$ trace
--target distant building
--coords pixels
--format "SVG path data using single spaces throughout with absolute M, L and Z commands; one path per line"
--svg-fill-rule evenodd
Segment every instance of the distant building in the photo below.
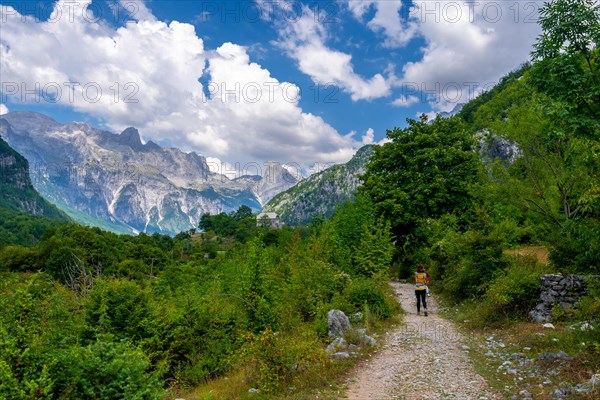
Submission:
M 278 217 L 277 213 L 271 212 L 266 212 L 257 214 L 257 226 L 263 227 L 267 227 L 279 229 L 283 227 L 283 223 Z

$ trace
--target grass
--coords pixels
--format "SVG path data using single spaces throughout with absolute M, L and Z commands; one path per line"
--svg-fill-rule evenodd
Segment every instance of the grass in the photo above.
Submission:
M 251 372 L 241 368 L 225 376 L 210 381 L 205 384 L 187 391 L 179 389 L 173 389 L 171 399 L 180 398 L 188 400 L 226 400 L 271 399 L 310 400 L 315 399 L 334 400 L 343 396 L 343 384 L 354 367 L 358 359 L 342 359 L 321 368 L 301 374 L 290 384 L 282 388 L 276 393 L 271 394 L 257 393 L 248 393 L 252 386 L 247 379 Z
M 540 264 L 548 265 L 549 259 L 549 251 L 546 247 L 540 246 L 530 246 L 526 247 L 521 247 L 521 248 L 505 250 L 504 254 L 510 255 L 516 257 L 534 257 Z

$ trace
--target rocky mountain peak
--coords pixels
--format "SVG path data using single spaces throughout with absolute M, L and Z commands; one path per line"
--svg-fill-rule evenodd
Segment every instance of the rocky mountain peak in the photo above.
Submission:
M 141 140 L 139 132 L 136 128 L 132 127 L 127 127 L 119 136 L 119 143 L 130 147 L 135 150 L 143 150 L 143 144 Z
M 375 146 L 367 145 L 357 151 L 354 157 L 346 163 L 336 165 L 315 174 L 273 197 L 263 208 L 262 212 L 276 212 L 287 225 L 300 225 L 309 223 L 313 217 L 321 215 L 327 218 L 332 216 L 337 205 L 353 198 L 357 187 L 362 183 L 357 176 L 364 172 L 365 165 L 367 164 Z

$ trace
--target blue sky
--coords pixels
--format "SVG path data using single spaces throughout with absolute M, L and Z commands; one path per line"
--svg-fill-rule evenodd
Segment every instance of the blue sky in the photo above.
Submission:
M 57 2 L 0 1 L 0 111 L 31 110 L 41 111 L 64 123 L 75 119 L 117 132 L 131 125 L 139 129 L 144 139 L 196 152 L 231 164 L 272 160 L 306 166 L 346 161 L 363 144 L 383 141 L 386 129 L 406 126 L 405 118 L 451 110 L 526 61 L 539 30 L 536 21 L 540 1 L 361 0 L 311 1 L 264 0 L 248 1 L 104 1 L 74 0 Z

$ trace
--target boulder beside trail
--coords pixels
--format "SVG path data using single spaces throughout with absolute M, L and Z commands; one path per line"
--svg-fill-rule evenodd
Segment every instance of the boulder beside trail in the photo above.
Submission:
M 345 332 L 351 328 L 351 325 L 349 319 L 343 311 L 333 309 L 328 312 L 327 318 L 328 320 L 328 327 L 329 337 L 333 338 L 342 337 L 345 333 Z

